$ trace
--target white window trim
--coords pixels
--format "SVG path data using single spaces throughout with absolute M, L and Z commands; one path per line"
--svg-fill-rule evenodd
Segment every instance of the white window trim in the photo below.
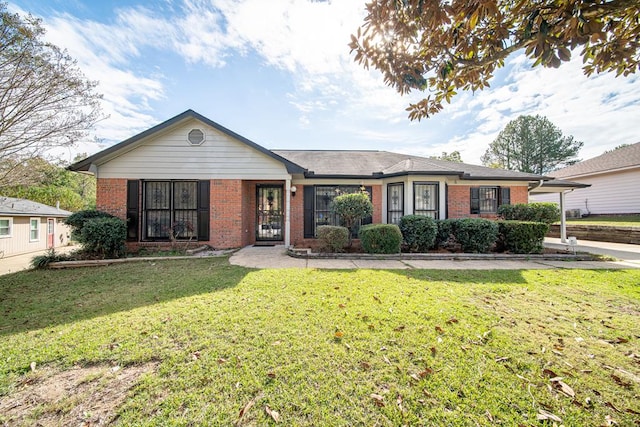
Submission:
M 39 242 L 41 233 L 40 218 L 38 217 L 31 217 L 29 223 L 29 242 Z M 37 238 L 32 240 L 31 235 L 31 230 L 32 232 L 31 223 L 35 220 L 37 224 Z
M 9 222 L 9 234 L 7 235 L 0 235 L 0 238 L 9 238 L 13 237 L 13 218 L 11 217 L 0 217 L 0 220 L 8 220 Z
M 189 145 L 194 146 L 198 146 L 203 145 L 207 138 L 204 129 L 200 128 L 192 128 L 187 134 L 187 141 Z M 190 133 L 195 130 L 200 130 L 198 131 L 202 132 L 202 141 L 201 141 L 198 143 L 192 143 L 189 138 Z

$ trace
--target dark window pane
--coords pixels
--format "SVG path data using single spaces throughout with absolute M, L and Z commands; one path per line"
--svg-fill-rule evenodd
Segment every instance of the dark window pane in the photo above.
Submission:
M 438 217 L 438 212 L 439 184 L 435 183 L 414 183 L 414 214 L 419 215 L 428 216 L 437 219 Z
M 174 182 L 174 209 L 197 209 L 197 182 Z

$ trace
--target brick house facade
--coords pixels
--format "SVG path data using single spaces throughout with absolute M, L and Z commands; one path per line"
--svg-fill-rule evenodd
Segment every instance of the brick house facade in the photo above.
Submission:
M 172 237 L 191 240 L 217 248 L 233 248 L 253 244 L 275 244 L 313 246 L 316 226 L 340 222 L 328 208 L 335 194 L 367 190 L 374 208 L 370 223 L 395 223 L 404 214 L 428 215 L 435 218 L 496 217 L 497 207 L 504 203 L 527 203 L 530 188 L 548 177 L 381 151 L 268 150 L 190 110 L 71 166 L 70 170 L 94 173 L 97 178 L 97 208 L 128 221 L 128 247 L 168 244 Z

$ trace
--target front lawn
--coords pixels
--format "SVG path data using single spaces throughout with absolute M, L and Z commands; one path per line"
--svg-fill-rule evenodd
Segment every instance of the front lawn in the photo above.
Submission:
M 586 225 L 609 226 L 640 227 L 640 215 L 612 215 L 608 216 L 603 215 L 599 216 L 593 216 L 577 219 L 567 219 L 567 225 Z
M 231 266 L 223 258 L 148 262 L 72 270 L 24 272 L 0 277 L 0 424 L 17 425 L 74 425 L 113 422 L 120 425 L 272 425 L 369 425 L 390 426 L 411 425 L 552 425 L 634 425 L 640 417 L 640 270 L 611 271 L 559 270 L 501 271 L 366 270 L 336 271 L 303 269 L 255 270 Z

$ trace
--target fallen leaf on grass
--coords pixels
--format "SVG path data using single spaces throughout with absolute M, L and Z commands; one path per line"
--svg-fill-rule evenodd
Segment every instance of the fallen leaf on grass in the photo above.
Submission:
M 273 410 L 267 405 L 266 407 L 265 405 L 265 411 L 277 424 L 279 421 L 280 415 L 277 411 Z
M 334 335 L 335 338 L 339 339 L 343 337 L 344 335 L 345 334 L 341 331 L 336 331 Z
M 373 295 L 373 299 L 380 303 L 381 303 L 381 299 L 375 295 Z
M 383 396 L 373 393 L 369 396 L 373 399 L 376 406 L 383 407 L 385 406 Z
M 405 329 L 405 325 L 401 325 L 399 326 L 395 328 L 394 327 L 394 331 L 399 332 L 403 331 Z
M 345 308 L 346 306 L 345 304 L 341 303 L 337 306 L 340 308 Z
M 537 419 L 542 421 L 547 420 L 549 420 L 557 422 L 562 422 L 562 419 L 556 415 L 552 413 L 542 409 L 538 409 Z
M 621 411 L 610 402 L 605 402 L 605 406 L 606 406 L 612 409 L 616 412 L 621 413 Z
M 368 327 L 369 330 L 373 330 L 375 329 L 375 325 L 371 324 L 369 324 Z
M 460 322 L 458 320 L 458 319 L 452 317 L 451 319 L 450 317 L 450 319 L 446 321 L 446 323 L 451 324 Z
M 618 337 L 612 340 L 606 340 L 607 343 L 614 344 L 618 344 L 627 343 L 630 341 L 627 339 L 622 337 Z
M 364 361 L 360 363 L 360 365 L 364 370 L 368 370 L 371 369 L 371 365 L 367 362 L 364 362 Z
M 559 377 L 554 371 L 545 368 L 543 371 L 543 374 L 548 377 L 552 378 Z
M 554 380 L 555 379 L 551 379 L 553 385 L 555 389 L 559 390 L 562 393 L 569 397 L 573 398 L 575 397 L 575 393 L 573 389 L 568 385 L 562 381 L 558 379 Z
M 605 418 L 605 426 L 609 426 L 618 425 L 618 422 L 613 419 L 610 415 L 606 415 Z
M 228 361 L 227 360 L 223 358 L 219 358 L 217 361 L 218 364 L 224 364 Z
M 437 331 L 439 334 L 443 334 L 444 332 L 444 330 L 439 326 L 435 326 L 436 333 Z
M 620 386 L 626 388 L 631 388 L 633 383 L 625 381 L 621 378 L 618 376 L 614 374 L 611 375 L 611 376 L 614 381 Z
M 499 363 L 508 361 L 511 358 L 507 357 L 499 357 L 495 359 L 495 362 Z
M 434 374 L 434 370 L 432 368 L 428 368 L 428 366 L 426 369 L 418 373 L 418 376 L 419 374 L 420 378 L 423 378 L 429 375 L 433 375 Z
M 276 374 L 272 371 L 271 371 L 267 373 L 267 377 L 273 379 L 277 378 L 276 377 Z
M 37 364 L 35 363 L 37 362 L 31 362 L 30 364 L 30 368 L 32 372 L 35 372 Z
M 435 356 L 437 352 L 437 349 L 435 347 L 431 347 L 430 349 L 432 357 L 433 356 Z
M 238 418 L 235 423 L 236 427 L 240 425 L 242 419 L 247 413 L 255 404 L 257 400 L 258 400 L 263 397 L 263 392 L 259 391 L 253 398 L 246 403 L 244 407 L 240 410 Z
M 197 352 L 192 353 L 191 357 L 193 358 L 191 359 L 195 361 L 199 359 L 201 355 L 199 351 L 195 351 Z

